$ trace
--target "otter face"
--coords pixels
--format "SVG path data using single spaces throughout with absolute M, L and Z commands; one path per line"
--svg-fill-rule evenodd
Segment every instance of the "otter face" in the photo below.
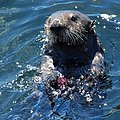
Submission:
M 82 44 L 87 40 L 87 36 L 86 35 L 91 28 L 92 22 L 88 17 L 81 13 L 77 11 L 72 11 L 68 10 L 66 11 L 59 11 L 54 13 L 46 20 L 45 27 L 45 32 L 47 36 L 50 43 L 55 44 L 60 43 L 64 43 L 68 45 L 76 45 L 74 46 Z

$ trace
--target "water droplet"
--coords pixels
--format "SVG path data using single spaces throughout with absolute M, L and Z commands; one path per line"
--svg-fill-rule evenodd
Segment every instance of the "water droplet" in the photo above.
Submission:
M 18 64 L 18 68 L 21 68 L 23 66 L 19 65 Z
M 103 26 L 103 28 L 106 28 L 106 26 Z
M 98 96 L 101 100 L 102 96 L 99 95 Z
M 17 103 L 17 101 L 13 101 L 13 104 Z
M 19 65 L 19 62 L 16 62 L 16 65 Z
M 30 110 L 31 115 L 33 112 L 33 110 Z
M 107 106 L 107 103 L 104 103 L 104 106 Z
M 79 6 L 75 6 L 75 9 L 79 8 L 77 7 Z
M 116 27 L 116 30 L 119 30 L 120 28 L 118 27 Z
M 102 107 L 100 104 L 99 107 Z

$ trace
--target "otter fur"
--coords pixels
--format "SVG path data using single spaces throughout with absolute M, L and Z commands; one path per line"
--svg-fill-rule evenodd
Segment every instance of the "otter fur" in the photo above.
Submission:
M 48 81 L 57 80 L 57 82 L 54 82 L 54 88 L 59 88 L 59 86 L 65 86 L 68 82 L 70 80 L 74 78 L 75 79 L 81 78 L 81 76 L 88 80 L 88 81 L 91 80 L 91 77 L 95 77 L 99 76 L 105 72 L 104 57 L 104 52 L 103 47 L 97 36 L 97 35 L 94 29 L 94 23 L 96 22 L 92 21 L 88 16 L 78 11 L 66 10 L 64 11 L 58 11 L 49 16 L 44 25 L 47 42 L 45 51 L 43 56 L 42 57 L 41 63 L 39 67 L 39 71 L 41 75 L 43 81 Z

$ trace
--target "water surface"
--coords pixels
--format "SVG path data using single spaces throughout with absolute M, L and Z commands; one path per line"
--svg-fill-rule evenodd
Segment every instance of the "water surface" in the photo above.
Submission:
M 72 1 L 64 0 L 11 0 L 0 0 L 0 69 L 0 108 L 0 120 L 62 120 L 68 117 L 71 120 L 118 120 L 120 115 L 120 46 L 120 40 L 119 42 L 120 34 L 120 0 L 76 0 Z M 88 15 L 91 19 L 96 20 L 96 30 L 99 38 L 103 45 L 105 49 L 105 57 L 107 64 L 110 69 L 109 73 L 111 82 L 110 86 L 104 89 L 101 94 L 104 96 L 102 100 L 98 100 L 95 105 L 87 106 L 81 104 L 81 99 L 77 95 L 72 101 L 71 99 L 63 98 L 56 100 L 57 104 L 54 110 L 51 107 L 48 99 L 42 85 L 39 87 L 39 91 L 36 87 L 36 81 L 33 81 L 32 78 L 36 72 L 36 68 L 40 61 L 41 56 L 43 52 L 43 46 L 44 36 L 43 32 L 44 26 L 43 26 L 45 21 L 49 15 L 58 10 L 67 10 L 67 9 L 80 11 Z M 60 114 L 54 114 L 53 116 L 53 111 L 57 111 Z

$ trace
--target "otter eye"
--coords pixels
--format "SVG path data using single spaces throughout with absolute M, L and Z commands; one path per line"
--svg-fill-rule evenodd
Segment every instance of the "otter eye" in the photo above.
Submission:
M 78 17 L 73 16 L 69 19 L 72 20 L 74 22 L 76 22 L 77 18 Z

